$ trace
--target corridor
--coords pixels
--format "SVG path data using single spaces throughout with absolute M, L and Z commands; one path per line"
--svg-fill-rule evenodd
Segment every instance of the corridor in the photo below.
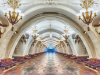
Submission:
M 0 0 L 0 75 L 100 75 L 100 0 Z
M 78 63 L 76 62 L 78 61 L 74 60 L 69 59 L 69 58 L 57 53 L 45 53 L 43 54 L 42 54 L 32 58 L 31 59 L 19 64 L 14 68 L 10 69 L 12 70 L 6 71 L 2 74 L 5 75 L 100 75 L 100 74 L 97 73 L 99 72 L 97 72 L 85 67 L 85 66 L 81 64 L 83 63 Z

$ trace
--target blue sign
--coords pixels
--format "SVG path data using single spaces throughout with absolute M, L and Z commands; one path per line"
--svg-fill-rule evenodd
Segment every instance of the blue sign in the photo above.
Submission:
M 48 46 L 48 49 L 47 47 L 45 51 L 49 53 L 53 53 L 56 52 L 56 48 L 55 48 L 52 46 Z

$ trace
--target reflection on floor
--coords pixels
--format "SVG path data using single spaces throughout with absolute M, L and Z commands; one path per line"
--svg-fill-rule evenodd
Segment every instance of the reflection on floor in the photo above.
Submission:
M 73 61 L 69 59 L 64 57 L 65 56 L 61 56 L 60 54 L 48 53 L 50 54 L 44 54 L 41 56 L 36 57 L 38 58 L 32 59 L 30 60 L 25 63 L 21 64 L 14 68 L 4 73 L 3 75 L 100 75 L 100 74 L 99 74 L 96 72 L 88 68 L 87 68 L 83 65 L 79 63 L 76 63 L 76 61 Z

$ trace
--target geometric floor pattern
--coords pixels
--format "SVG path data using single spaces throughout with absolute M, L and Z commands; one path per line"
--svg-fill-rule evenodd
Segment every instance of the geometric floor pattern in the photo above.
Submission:
M 26 63 L 21 64 L 10 70 L 0 75 L 100 75 L 99 72 L 97 72 L 86 67 L 82 64 L 75 63 L 77 62 L 75 61 L 74 61 L 58 54 L 54 54 L 50 53 L 48 54 L 44 54 L 35 58 L 25 62 Z

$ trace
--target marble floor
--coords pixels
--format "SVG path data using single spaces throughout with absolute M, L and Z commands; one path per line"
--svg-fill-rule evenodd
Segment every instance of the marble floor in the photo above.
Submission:
M 44 54 L 35 58 L 25 62 L 26 63 L 22 63 L 18 65 L 14 68 L 8 71 L 7 71 L 0 75 L 100 75 L 99 72 L 92 70 L 86 67 L 82 64 L 81 63 L 77 63 L 77 62 L 67 58 L 59 54 L 51 53 L 46 53 L 48 54 Z

